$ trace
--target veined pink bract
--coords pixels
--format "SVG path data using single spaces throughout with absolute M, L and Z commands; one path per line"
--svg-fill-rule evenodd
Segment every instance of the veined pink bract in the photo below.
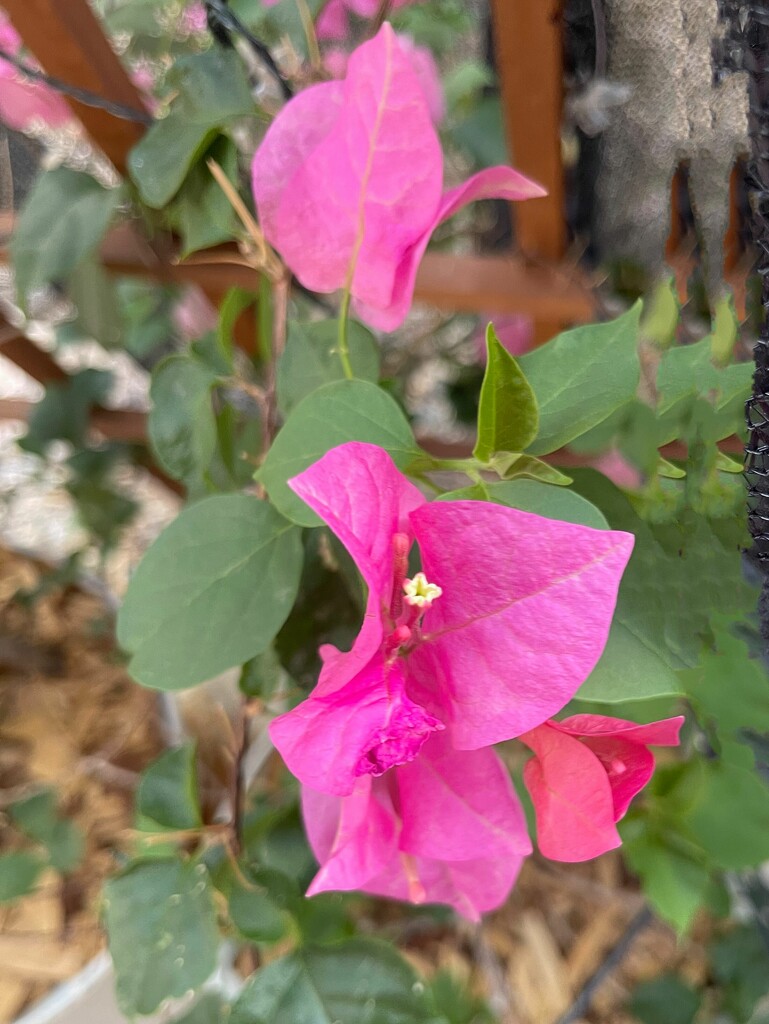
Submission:
M 654 770 L 654 758 L 648 745 L 678 745 L 683 716 L 679 716 L 645 725 L 598 715 L 582 714 L 559 721 L 549 721 L 519 738 L 536 754 L 524 767 L 524 780 L 533 800 L 537 818 L 538 843 L 541 852 L 551 859 L 570 862 L 588 860 L 621 844 L 616 824 L 624 815 L 633 797 L 649 782 Z
M 309 839 L 321 867 L 309 889 L 308 896 L 327 890 L 358 890 L 416 903 L 437 902 L 449 904 L 471 921 L 504 902 L 531 847 L 523 813 L 504 766 L 492 750 L 455 752 L 442 735 L 427 740 L 419 757 L 379 778 L 360 776 L 351 795 L 341 798 L 303 788 L 302 805 Z
M 410 309 L 418 266 L 434 229 L 466 203 L 483 198 L 525 199 L 544 195 L 542 188 L 509 167 L 496 167 L 479 172 L 462 185 L 443 193 L 443 157 L 423 89 L 408 57 L 388 23 L 375 36 L 352 53 L 344 81 L 313 85 L 288 102 L 275 119 L 255 155 L 252 168 L 254 193 L 262 229 L 303 285 L 316 292 L 330 292 L 349 287 L 357 314 L 373 327 L 391 331 L 401 324 Z

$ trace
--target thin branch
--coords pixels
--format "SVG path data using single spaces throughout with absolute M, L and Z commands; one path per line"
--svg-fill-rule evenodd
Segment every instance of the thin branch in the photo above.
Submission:
M 644 907 L 631 921 L 622 937 L 610 952 L 603 962 L 585 984 L 570 1008 L 557 1020 L 554 1024 L 573 1024 L 584 1016 L 589 1009 L 594 995 L 609 975 L 619 967 L 630 948 L 640 933 L 652 923 L 654 917 L 648 907 Z
M 111 101 L 91 91 L 70 84 L 32 67 L 19 58 L 0 48 L 0 58 L 10 64 L 26 78 L 46 84 L 55 91 L 71 98 L 84 105 L 103 110 L 119 118 L 147 125 L 153 124 L 155 119 L 148 113 L 123 104 Z

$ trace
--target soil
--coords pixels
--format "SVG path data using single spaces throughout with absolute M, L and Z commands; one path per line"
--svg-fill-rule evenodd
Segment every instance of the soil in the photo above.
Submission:
M 43 787 L 55 787 L 61 812 L 76 823 L 87 839 L 83 863 L 66 879 L 49 868 L 31 895 L 10 904 L 0 905 L 0 1024 L 12 1021 L 29 1005 L 61 981 L 73 975 L 105 945 L 99 926 L 99 897 L 104 878 L 115 869 L 115 853 L 127 847 L 133 822 L 133 790 L 140 770 L 161 751 L 161 743 L 155 696 L 132 682 L 114 654 L 110 617 L 101 599 L 71 587 L 54 589 L 31 601 L 20 601 L 18 595 L 35 591 L 46 578 L 44 567 L 32 560 L 0 549 L 0 851 L 7 852 L 19 846 L 18 834 L 9 825 L 4 808 Z

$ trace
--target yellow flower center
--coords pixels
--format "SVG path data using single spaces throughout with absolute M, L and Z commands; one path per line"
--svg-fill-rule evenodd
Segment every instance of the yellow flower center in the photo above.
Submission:
M 442 588 L 429 582 L 423 572 L 419 572 L 411 579 L 406 579 L 403 584 L 406 603 L 423 610 L 429 608 L 434 601 L 442 595 Z

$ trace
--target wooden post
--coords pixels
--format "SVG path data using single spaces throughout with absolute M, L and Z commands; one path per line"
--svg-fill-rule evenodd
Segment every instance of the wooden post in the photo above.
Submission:
M 525 255 L 557 260 L 563 256 L 566 237 L 564 210 L 564 187 L 561 154 L 562 80 L 563 78 L 561 0 L 492 0 L 494 35 L 506 130 L 513 164 L 519 170 L 536 180 L 548 190 L 548 197 L 514 205 L 517 244 Z
M 4 0 L 4 6 L 14 26 L 46 72 L 74 86 L 89 90 L 106 99 L 142 111 L 146 110 L 143 100 L 105 36 L 102 27 L 86 0 Z M 92 139 L 113 163 L 120 173 L 125 173 L 127 154 L 143 133 L 143 126 L 65 97 Z
M 561 126 L 563 94 L 562 0 L 492 0 L 493 27 L 506 130 L 513 165 L 548 189 L 547 197 L 513 205 L 516 245 L 526 257 L 556 261 L 563 257 L 566 241 L 563 168 L 561 154 Z M 569 323 L 557 316 L 535 320 L 535 341 L 542 344 Z

